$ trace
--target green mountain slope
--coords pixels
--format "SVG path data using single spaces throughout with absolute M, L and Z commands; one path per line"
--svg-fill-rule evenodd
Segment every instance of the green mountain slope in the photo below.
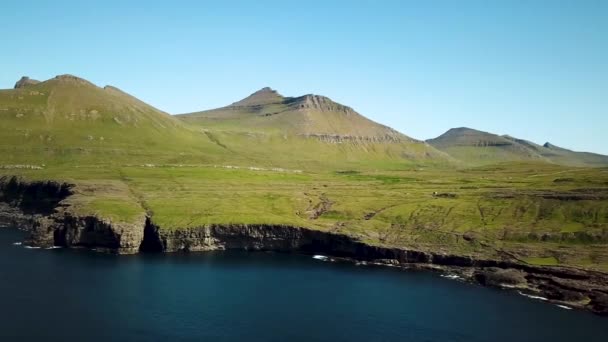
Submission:
M 334 102 L 326 97 L 315 95 L 308 95 L 292 98 L 282 96 L 270 88 L 264 88 L 244 99 L 222 108 L 178 116 L 185 121 L 200 124 L 210 127 L 227 128 L 234 130 L 240 130 L 298 135 L 325 135 L 346 138 L 372 138 L 392 140 L 413 140 L 390 128 L 374 122 L 360 115 L 351 108 Z
M 15 89 L 0 90 L 0 148 L 2 155 L 2 164 L 70 162 L 74 161 L 105 162 L 153 162 L 183 159 L 207 160 L 223 151 L 202 134 L 191 129 L 170 115 L 152 107 L 114 87 L 108 86 L 101 88 L 83 79 L 69 75 L 62 75 L 43 82 L 38 82 L 24 78 L 18 82 Z
M 577 152 L 561 148 L 547 143 L 542 146 L 529 141 L 512 137 L 506 135 L 501 136 L 464 127 L 449 130 L 437 138 L 426 140 L 430 145 L 469 165 L 480 165 L 511 161 L 538 161 L 570 166 L 579 166 L 596 167 L 608 165 L 608 156 L 583 152 Z
M 554 163 L 562 165 L 578 166 L 599 167 L 608 166 L 608 156 L 589 152 L 578 152 L 556 146 L 548 142 L 543 145 L 542 146 L 525 140 L 504 136 L 507 138 L 517 142 L 518 143 L 528 147 L 547 159 Z
M 420 162 L 445 163 L 449 158 L 424 142 L 415 140 L 388 127 L 377 123 L 364 117 L 349 107 L 337 103 L 326 97 L 317 95 L 306 95 L 298 97 L 284 97 L 270 88 L 263 88 L 244 99 L 222 108 L 176 116 L 185 122 L 202 127 L 210 134 L 214 135 L 226 145 L 246 151 L 248 155 L 256 152 L 250 150 L 251 146 L 257 146 L 274 156 L 289 155 L 304 162 L 316 160 L 331 164 L 340 160 L 356 162 L 361 160 L 392 163 L 399 162 L 416 163 Z

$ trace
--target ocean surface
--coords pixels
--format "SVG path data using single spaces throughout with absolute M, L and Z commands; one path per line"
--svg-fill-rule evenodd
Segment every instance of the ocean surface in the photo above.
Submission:
M 12 243 L 22 240 L 23 233 L 12 229 L 0 229 L 0 341 L 294 341 L 604 341 L 608 341 L 608 319 L 575 310 L 567 310 L 508 291 L 486 288 L 443 278 L 439 274 L 326 262 L 308 256 L 265 253 L 219 252 L 192 254 L 115 256 L 80 250 L 54 249 L 30 249 Z

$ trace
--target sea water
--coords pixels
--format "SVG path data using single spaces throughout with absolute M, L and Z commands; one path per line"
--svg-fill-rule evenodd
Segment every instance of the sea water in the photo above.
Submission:
M 523 297 L 516 292 L 481 287 L 427 272 L 402 271 L 398 269 L 335 263 L 313 256 L 270 253 L 214 252 L 191 254 L 116 256 L 81 250 L 57 249 L 28 249 L 19 244 L 24 234 L 14 229 L 0 229 L 0 341 L 243 341 L 587 341 L 608 341 L 608 319 L 577 310 L 567 310 L 537 299 Z

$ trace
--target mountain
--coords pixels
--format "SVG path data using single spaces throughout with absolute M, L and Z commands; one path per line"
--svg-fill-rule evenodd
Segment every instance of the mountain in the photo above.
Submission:
M 608 156 L 595 153 L 574 151 L 554 145 L 548 142 L 542 145 L 542 146 L 525 140 L 504 136 L 535 151 L 543 157 L 556 164 L 574 166 L 578 166 L 601 167 L 608 166 Z
M 363 116 L 350 107 L 338 103 L 324 96 L 310 94 L 297 97 L 284 97 L 273 89 L 266 87 L 255 92 L 249 96 L 226 107 L 176 116 L 187 123 L 202 127 L 212 134 L 218 136 L 222 135 L 227 145 L 235 142 L 236 136 L 249 136 L 250 142 L 242 141 L 245 149 L 253 143 L 263 145 L 265 150 L 273 150 L 277 153 L 290 153 L 296 158 L 314 159 L 324 157 L 350 160 L 383 159 L 413 162 L 423 161 L 444 162 L 448 160 L 447 156 L 424 142 L 413 139 L 391 128 L 375 122 Z
M 338 138 L 351 139 L 359 138 L 363 139 L 398 140 L 412 141 L 414 140 L 386 126 L 374 122 L 359 114 L 351 108 L 335 102 L 324 96 L 310 94 L 298 97 L 284 97 L 274 90 L 267 87 L 255 92 L 244 99 L 222 108 L 178 116 L 184 121 L 211 127 L 216 126 L 223 128 L 229 127 L 234 130 L 242 130 L 264 132 L 273 132 L 306 136 L 334 136 Z
M 172 159 L 179 155 L 195 155 L 205 159 L 205 155 L 219 152 L 219 148 L 201 133 L 191 129 L 174 117 L 151 106 L 112 86 L 99 87 L 84 79 L 70 75 L 61 75 L 43 82 L 38 82 L 25 77 L 15 84 L 15 89 L 0 90 L 0 150 L 2 154 L 2 164 L 65 162 L 71 162 L 75 160 L 84 160 L 112 162 L 121 159 L 127 161 Z
M 549 143 L 541 145 L 525 140 L 516 138 L 506 135 L 499 135 L 464 127 L 450 129 L 437 138 L 426 140 L 429 144 L 459 160 L 472 165 L 489 164 L 506 161 L 540 161 L 562 165 L 573 166 L 599 167 L 608 165 L 608 156 L 584 152 L 577 152 L 555 146 Z
M 388 127 L 376 123 L 360 115 L 350 108 L 336 103 L 325 97 L 314 95 L 307 95 L 295 98 L 284 97 L 270 88 L 265 88 L 242 100 L 220 109 L 187 115 L 173 116 L 155 108 L 113 86 L 99 87 L 84 79 L 70 75 L 62 75 L 40 82 L 23 76 L 15 85 L 14 89 L 0 89 L 0 167 L 49 164 L 80 165 L 113 164 L 123 165 L 142 164 L 221 164 L 308 169 L 391 168 L 414 163 L 445 163 L 449 158 L 424 142 L 414 140 Z
M 323 96 L 310 94 L 296 97 L 286 97 L 271 88 L 263 88 L 243 99 L 221 108 L 173 116 L 155 108 L 113 86 L 99 87 L 84 79 L 70 75 L 62 75 L 40 82 L 23 76 L 12 89 L 0 90 L 0 165 L 36 165 L 52 163 L 73 164 L 151 164 L 172 163 L 224 164 L 291 168 L 347 170 L 354 169 L 396 169 L 409 165 L 444 165 L 459 161 L 467 165 L 480 165 L 508 161 L 536 161 L 575 166 L 608 166 L 608 156 L 572 151 L 549 144 L 541 145 L 508 136 L 501 136 L 468 128 L 454 128 L 439 137 L 425 142 L 414 139 L 391 128 L 368 119 L 351 108 Z

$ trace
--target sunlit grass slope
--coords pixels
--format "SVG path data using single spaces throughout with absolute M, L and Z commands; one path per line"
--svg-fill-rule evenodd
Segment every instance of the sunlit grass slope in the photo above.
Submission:
M 68 75 L 63 75 L 47 81 L 17 89 L 0 90 L 0 148 L 3 164 L 19 164 L 96 163 L 103 164 L 117 162 L 150 163 L 186 160 L 208 161 L 225 152 L 200 132 L 186 127 L 183 123 L 171 116 L 154 108 L 111 86 L 100 88 L 83 79 Z
M 608 156 L 584 152 L 576 152 L 547 143 L 541 146 L 532 142 L 505 135 L 501 136 L 494 134 L 463 127 L 451 129 L 439 137 L 426 141 L 431 145 L 468 165 L 485 165 L 508 161 L 539 161 L 570 166 L 582 166 L 595 167 L 608 166 Z

